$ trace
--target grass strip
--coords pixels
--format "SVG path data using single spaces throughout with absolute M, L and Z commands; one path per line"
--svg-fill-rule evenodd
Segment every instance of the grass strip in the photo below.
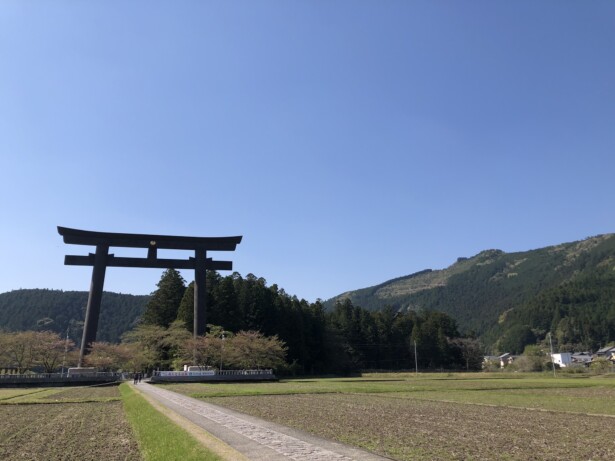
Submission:
M 12 399 L 16 399 L 22 397 L 29 396 L 46 391 L 46 389 L 26 390 L 18 389 L 20 390 L 12 389 L 7 390 L 3 389 L 0 392 L 0 401 L 4 401 Z
M 121 384 L 120 388 L 127 417 L 132 426 L 136 436 L 142 456 L 147 461 L 222 461 L 222 458 L 207 450 L 196 440 L 185 431 L 177 426 L 167 417 L 153 408 L 147 401 L 126 384 Z

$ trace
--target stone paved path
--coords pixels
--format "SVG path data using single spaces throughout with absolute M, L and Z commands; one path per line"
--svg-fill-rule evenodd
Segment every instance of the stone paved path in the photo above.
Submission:
M 168 409 L 186 418 L 230 446 L 250 460 L 264 460 L 271 461 L 286 460 L 309 461 L 380 461 L 389 459 L 352 447 L 320 438 L 303 432 L 195 399 L 148 384 L 144 383 L 134 387 Z

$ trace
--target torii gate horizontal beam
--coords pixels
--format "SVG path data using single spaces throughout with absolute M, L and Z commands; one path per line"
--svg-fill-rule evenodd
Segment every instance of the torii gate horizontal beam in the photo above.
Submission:
M 154 259 L 125 257 L 117 257 L 111 254 L 107 256 L 106 267 L 125 267 L 154 268 L 167 269 L 171 268 L 180 269 L 196 269 L 196 261 L 193 256 L 186 260 L 180 259 L 162 259 L 158 258 Z M 89 252 L 89 256 L 65 255 L 65 265 L 88 266 L 94 266 L 95 262 L 95 254 Z M 204 269 L 213 270 L 233 270 L 232 261 L 215 261 L 208 257 Z

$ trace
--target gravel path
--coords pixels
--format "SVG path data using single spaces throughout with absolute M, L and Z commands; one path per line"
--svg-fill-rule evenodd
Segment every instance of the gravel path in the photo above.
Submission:
M 231 447 L 242 455 L 242 459 L 270 461 L 286 460 L 309 461 L 381 461 L 389 459 L 359 449 L 313 436 L 309 434 L 202 401 L 181 395 L 146 383 L 142 383 L 134 387 L 169 410 L 180 415 Z M 240 459 L 240 456 L 226 455 L 227 459 Z

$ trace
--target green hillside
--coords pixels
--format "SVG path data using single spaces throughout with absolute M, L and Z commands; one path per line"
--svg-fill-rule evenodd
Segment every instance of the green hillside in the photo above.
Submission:
M 85 310 L 89 293 L 78 291 L 68 291 L 41 289 L 22 289 L 0 294 L 0 329 L 11 331 L 34 330 L 51 330 L 64 335 L 70 326 L 69 336 L 74 342 L 80 342 Z M 101 341 L 118 342 L 122 333 L 133 327 L 136 320 L 142 313 L 149 296 L 138 296 L 108 292 L 103 294 L 97 339 Z
M 548 328 L 546 322 L 530 321 L 530 312 L 536 311 L 546 297 L 557 297 L 557 291 L 563 287 L 575 291 L 584 290 L 586 285 L 593 284 L 593 298 L 599 299 L 604 305 L 601 309 L 606 312 L 615 300 L 607 296 L 606 291 L 615 269 L 615 233 L 589 238 L 585 240 L 517 253 L 508 253 L 498 250 L 487 250 L 469 258 L 460 258 L 451 266 L 442 270 L 427 270 L 388 281 L 377 286 L 344 293 L 327 301 L 325 305 L 330 308 L 337 300 L 350 299 L 353 304 L 372 310 L 378 310 L 388 305 L 400 310 L 437 310 L 452 315 L 462 330 L 473 331 L 482 336 L 487 344 L 493 345 L 509 327 L 523 325 L 540 330 L 549 330 L 555 310 L 559 305 L 560 319 L 572 311 L 554 302 L 550 304 L 554 312 L 545 316 L 549 317 Z M 601 342 L 610 337 L 604 333 L 600 338 L 593 338 L 592 341 Z M 591 309 L 594 304 L 585 301 L 586 309 Z M 541 332 L 536 330 L 535 334 L 539 338 Z
M 558 349 L 593 349 L 615 340 L 615 234 L 607 234 L 580 241 L 522 252 L 508 253 L 498 250 L 487 250 L 468 258 L 460 258 L 448 268 L 441 270 L 426 270 L 372 287 L 345 293 L 326 302 L 325 306 L 332 314 L 337 301 L 350 300 L 352 305 L 381 313 L 386 305 L 388 314 L 440 311 L 452 317 L 462 333 L 474 332 L 491 351 L 521 352 L 526 344 L 543 341 L 550 331 Z M 288 343 L 292 351 L 309 349 L 306 345 L 293 345 L 304 333 L 294 315 L 309 316 L 309 312 L 320 312 L 320 302 L 312 305 L 287 295 L 275 285 L 266 288 L 265 281 L 250 274 L 244 282 L 238 274 L 222 278 L 213 272 L 208 275 L 209 321 L 234 331 L 241 329 L 259 329 L 268 334 L 277 334 Z M 14 291 L 0 294 L 0 330 L 52 330 L 62 334 L 70 327 L 70 338 L 79 342 L 88 293 L 35 289 Z M 149 297 L 104 292 L 98 334 L 98 340 L 117 342 L 122 334 L 133 327 L 144 309 Z
M 589 268 L 559 286 L 545 290 L 525 304 L 502 315 L 497 323 L 485 335 L 486 342 L 497 343 L 500 350 L 521 351 L 526 344 L 543 340 L 549 331 L 559 351 L 579 350 L 595 350 L 615 340 L 615 272 L 612 259 L 604 264 L 594 268 Z

